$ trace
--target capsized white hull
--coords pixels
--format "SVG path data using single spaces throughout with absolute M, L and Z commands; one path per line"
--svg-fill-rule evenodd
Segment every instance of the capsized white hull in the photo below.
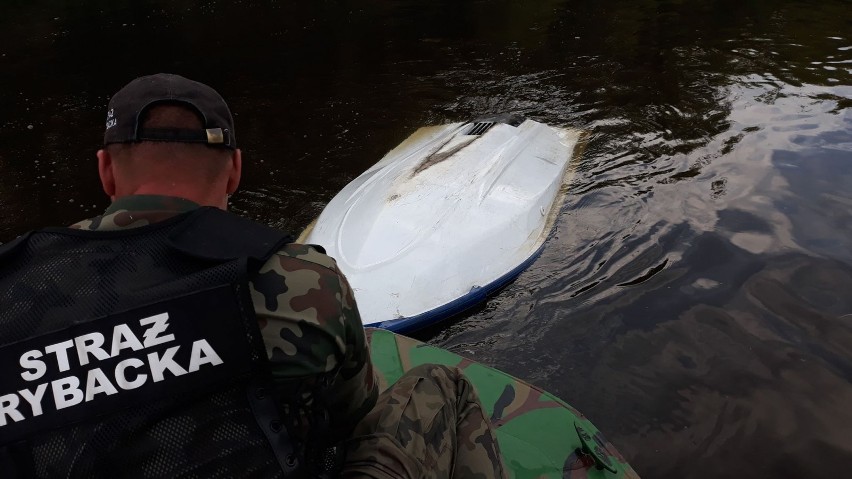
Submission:
M 530 120 L 504 123 L 485 120 L 421 128 L 337 194 L 299 241 L 322 245 L 351 282 L 364 324 L 399 331 L 417 329 L 475 304 L 516 276 L 534 259 L 552 228 L 554 217 L 562 202 L 563 184 L 567 184 L 570 161 L 580 136 L 579 130 L 555 128 Z

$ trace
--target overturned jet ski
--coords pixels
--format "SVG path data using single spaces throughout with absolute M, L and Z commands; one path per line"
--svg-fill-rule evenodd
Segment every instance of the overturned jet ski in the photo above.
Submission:
M 571 159 L 581 133 L 576 130 L 557 128 L 508 115 L 469 122 L 421 128 L 339 192 L 299 240 L 324 246 L 350 281 L 365 324 L 401 332 L 418 329 L 474 306 L 522 272 L 540 251 L 560 207 Z

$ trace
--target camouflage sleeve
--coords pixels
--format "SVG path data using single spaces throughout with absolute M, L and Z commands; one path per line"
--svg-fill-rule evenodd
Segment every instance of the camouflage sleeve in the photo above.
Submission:
M 352 290 L 334 260 L 308 245 L 290 244 L 267 261 L 251 284 L 253 301 L 272 370 L 273 378 L 281 384 L 297 379 L 310 380 L 318 375 L 329 373 L 333 374 L 325 399 L 331 418 L 332 435 L 342 438 L 347 437 L 357 422 L 374 407 L 378 393 L 376 377 L 371 362 L 365 334 Z

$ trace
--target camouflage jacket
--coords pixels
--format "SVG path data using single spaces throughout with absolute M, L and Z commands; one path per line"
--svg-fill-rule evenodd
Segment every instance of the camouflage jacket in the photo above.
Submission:
M 376 377 L 373 369 L 363 326 L 350 286 L 333 259 L 311 246 L 293 243 L 287 245 L 270 258 L 249 283 L 255 311 L 271 365 L 272 377 L 282 384 L 292 384 L 293 380 L 309 381 L 321 374 L 337 370 L 326 393 L 332 436 L 341 439 L 347 436 L 355 425 L 375 404 L 378 393 Z M 182 198 L 148 195 L 138 195 L 118 199 L 100 216 L 73 224 L 72 228 L 100 231 L 135 228 L 166 219 L 198 207 L 195 203 Z

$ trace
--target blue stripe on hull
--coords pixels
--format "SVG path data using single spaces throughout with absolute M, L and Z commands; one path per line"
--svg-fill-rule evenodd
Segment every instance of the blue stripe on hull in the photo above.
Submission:
M 544 243 L 531 256 L 509 272 L 490 283 L 484 286 L 475 286 L 466 294 L 452 301 L 432 310 L 410 317 L 403 317 L 378 323 L 374 323 L 366 326 L 383 328 L 398 333 L 408 333 L 426 327 L 463 312 L 484 301 L 488 297 L 517 278 L 523 271 L 529 267 L 542 252 Z

